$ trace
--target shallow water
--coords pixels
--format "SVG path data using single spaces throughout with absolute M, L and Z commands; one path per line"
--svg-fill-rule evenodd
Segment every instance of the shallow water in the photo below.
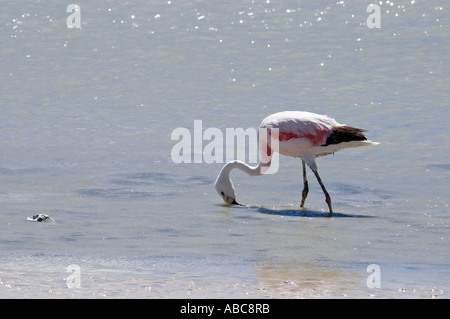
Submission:
M 81 11 L 81 29 L 68 29 L 66 7 L 55 2 L 18 4 L 6 1 L 0 13 L 1 64 L 0 167 L 0 298 L 97 298 L 108 297 L 181 298 L 347 298 L 448 298 L 450 289 L 449 216 L 448 198 L 450 173 L 448 127 L 450 32 L 449 9 L 445 2 L 382 1 L 380 30 L 366 27 L 366 1 L 322 1 L 311 3 L 255 1 L 129 2 L 78 1 Z M 320 172 L 333 201 L 334 218 L 327 218 L 327 207 L 313 174 L 309 174 L 310 188 L 305 210 L 299 210 L 302 185 L 300 160 L 281 156 L 279 173 L 256 178 L 233 172 L 240 207 L 225 207 L 212 186 L 223 163 L 173 163 L 171 132 L 178 127 L 194 130 L 194 120 L 202 120 L 203 130 L 212 126 L 222 129 L 256 127 L 267 114 L 289 109 L 327 114 L 348 125 L 366 128 L 369 139 L 382 143 L 375 147 L 346 150 L 317 160 Z M 80 287 L 69 288 L 67 266 L 79 265 Z M 368 265 L 379 265 L 379 288 L 368 288 Z M 39 224 L 26 219 L 40 212 L 50 215 L 53 221 Z

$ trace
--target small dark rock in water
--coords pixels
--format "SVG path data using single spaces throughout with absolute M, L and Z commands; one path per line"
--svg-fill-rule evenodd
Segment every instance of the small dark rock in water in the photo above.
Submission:
M 43 214 L 38 214 L 31 217 L 28 217 L 27 220 L 32 221 L 42 222 L 49 221 L 51 219 L 50 216 Z

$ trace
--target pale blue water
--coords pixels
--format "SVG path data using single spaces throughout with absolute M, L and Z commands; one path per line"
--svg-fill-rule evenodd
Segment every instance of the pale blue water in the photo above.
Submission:
M 0 13 L 1 83 L 0 102 L 0 298 L 97 298 L 108 297 L 187 298 L 191 297 L 318 298 L 448 298 L 450 290 L 449 141 L 448 134 L 450 91 L 450 9 L 446 1 L 381 1 L 381 29 L 367 28 L 367 1 L 202 1 L 190 2 L 168 1 L 77 1 L 81 9 L 81 29 L 66 28 L 67 5 L 56 1 L 43 3 L 2 2 Z M 212 186 L 222 164 L 173 164 L 171 131 L 180 126 L 192 130 L 194 120 L 203 120 L 203 128 L 257 127 L 263 117 L 280 110 L 302 110 L 327 114 L 344 123 L 367 129 L 367 137 L 382 144 L 376 147 L 346 150 L 318 160 L 319 171 L 333 201 L 335 218 L 325 218 L 327 209 L 320 187 L 309 173 L 310 189 L 305 211 L 298 210 L 301 194 L 301 165 L 298 159 L 282 157 L 278 174 L 252 178 L 236 171 L 232 174 L 239 200 L 250 207 L 225 207 Z M 66 268 L 73 263 L 80 267 L 80 288 L 68 288 Z M 380 288 L 367 288 L 368 265 L 380 266 Z M 38 213 L 51 215 L 53 223 L 33 223 L 26 218 Z

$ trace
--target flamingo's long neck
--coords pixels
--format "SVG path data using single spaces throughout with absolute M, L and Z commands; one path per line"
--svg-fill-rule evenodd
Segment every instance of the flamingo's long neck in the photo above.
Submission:
M 264 165 L 260 162 L 258 165 L 254 166 L 250 166 L 247 164 L 241 161 L 234 161 L 227 163 L 223 168 L 223 173 L 225 173 L 228 178 L 229 178 L 231 170 L 235 169 L 235 168 L 239 169 L 247 174 L 251 176 L 259 176 L 263 174 L 261 168 Z

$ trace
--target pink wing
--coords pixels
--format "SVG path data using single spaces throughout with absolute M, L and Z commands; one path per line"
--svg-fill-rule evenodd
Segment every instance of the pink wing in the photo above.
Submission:
M 332 127 L 341 125 L 335 121 L 335 120 L 323 115 L 306 112 L 287 111 L 274 114 L 264 119 L 261 125 L 269 129 L 278 128 L 278 135 L 275 130 L 274 133 L 270 133 L 272 137 L 277 139 L 280 141 L 286 141 L 295 138 L 305 138 L 309 140 L 312 146 L 318 146 L 324 144 L 328 136 L 330 136 L 332 132 Z

